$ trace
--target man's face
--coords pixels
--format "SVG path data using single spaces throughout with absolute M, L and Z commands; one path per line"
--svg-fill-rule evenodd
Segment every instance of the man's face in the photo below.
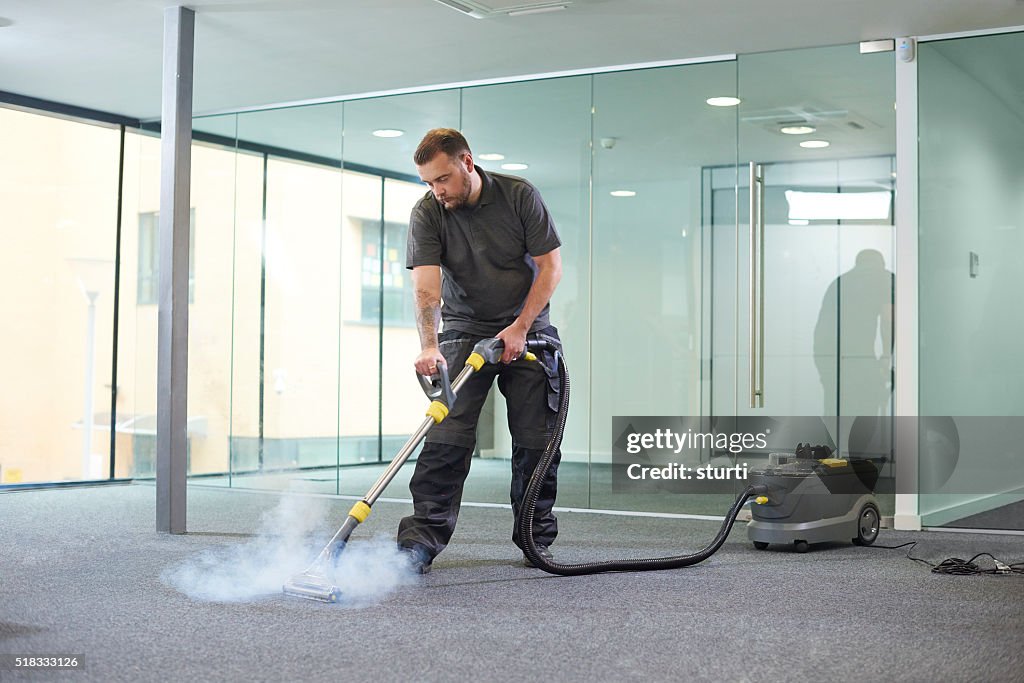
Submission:
M 470 155 L 464 153 L 457 158 L 453 158 L 444 153 L 439 153 L 425 164 L 417 166 L 419 176 L 429 187 L 435 197 L 447 211 L 452 211 L 467 205 L 471 192 L 471 178 L 472 160 Z

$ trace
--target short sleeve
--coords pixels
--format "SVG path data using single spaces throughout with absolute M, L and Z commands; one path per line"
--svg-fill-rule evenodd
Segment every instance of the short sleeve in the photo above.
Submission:
M 425 201 L 420 201 L 414 208 L 410 216 L 407 241 L 406 268 L 410 270 L 418 266 L 441 265 L 442 247 L 440 236 L 440 224 L 436 217 L 432 216 Z
M 518 210 L 520 218 L 524 226 L 526 247 L 529 254 L 536 257 L 546 254 L 562 245 L 553 220 L 537 189 L 528 183 L 524 182 L 518 198 Z

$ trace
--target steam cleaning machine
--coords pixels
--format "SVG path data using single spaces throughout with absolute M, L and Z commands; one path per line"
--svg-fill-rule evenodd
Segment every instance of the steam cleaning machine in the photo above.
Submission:
M 791 544 L 797 552 L 806 552 L 811 544 L 832 541 L 850 541 L 858 545 L 871 545 L 879 535 L 880 515 L 877 501 L 872 493 L 878 478 L 878 469 L 871 460 L 847 460 L 833 457 L 828 447 L 799 444 L 794 455 L 770 453 L 768 466 L 750 471 L 747 482 L 764 487 L 768 491 L 751 510 L 752 519 L 747 526 L 748 536 L 756 549 L 763 550 L 771 544 Z
M 680 568 L 700 563 L 716 552 L 726 540 L 744 503 L 754 497 L 753 520 L 747 528 L 756 548 L 763 549 L 770 543 L 792 543 L 799 552 L 807 549 L 808 544 L 829 540 L 849 540 L 869 545 L 878 533 L 878 507 L 872 496 L 853 486 L 854 480 L 862 484 L 869 473 L 847 461 L 833 458 L 820 447 L 798 447 L 792 461 L 775 459 L 764 469 L 751 471 L 747 485 L 733 503 L 714 539 L 704 548 L 691 554 L 659 558 L 631 559 L 565 564 L 548 559 L 538 552 L 532 532 L 537 501 L 543 483 L 561 445 L 567 418 L 570 384 L 564 358 L 555 345 L 543 340 L 529 340 L 520 362 L 540 362 L 537 354 L 549 354 L 554 360 L 561 384 L 557 416 L 546 448 L 529 482 L 519 520 L 519 533 L 525 555 L 534 566 L 553 574 L 567 576 L 617 571 L 641 571 Z M 456 401 L 459 390 L 486 364 L 498 364 L 505 348 L 500 339 L 484 339 L 477 344 L 457 377 L 451 382 L 445 364 L 438 364 L 438 371 L 431 379 L 416 374 L 430 402 L 426 417 L 364 497 L 352 506 L 343 524 L 307 569 L 283 584 L 284 594 L 326 602 L 338 602 L 344 593 L 327 575 L 358 525 L 367 519 L 373 505 L 433 426 L 443 421 Z

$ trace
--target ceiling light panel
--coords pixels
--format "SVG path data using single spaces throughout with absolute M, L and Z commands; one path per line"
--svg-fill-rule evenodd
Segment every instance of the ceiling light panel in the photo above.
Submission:
M 488 0 L 484 2 L 477 0 L 434 0 L 437 2 L 468 16 L 479 19 L 483 19 L 495 16 L 517 16 L 562 10 L 572 5 L 574 0 L 543 0 L 532 2 L 520 0 Z

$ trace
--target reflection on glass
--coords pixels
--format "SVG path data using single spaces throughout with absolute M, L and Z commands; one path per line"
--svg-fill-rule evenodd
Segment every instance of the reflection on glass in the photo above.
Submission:
M 884 255 L 878 249 L 866 248 L 857 253 L 854 266 L 834 279 L 825 290 L 814 331 L 814 359 L 823 388 L 824 402 L 821 415 L 835 415 L 837 396 L 842 406 L 841 414 L 851 416 L 886 417 L 890 415 L 893 336 L 893 273 L 887 269 Z M 837 367 L 836 359 L 841 359 L 842 367 Z

